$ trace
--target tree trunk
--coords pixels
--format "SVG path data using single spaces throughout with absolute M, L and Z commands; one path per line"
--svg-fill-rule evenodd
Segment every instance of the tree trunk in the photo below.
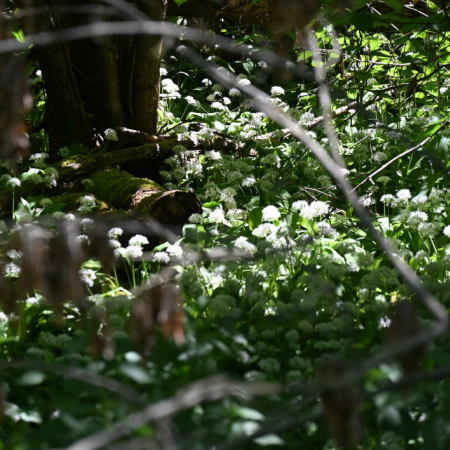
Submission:
M 92 131 L 87 121 L 84 109 L 73 70 L 68 47 L 65 42 L 60 42 L 50 47 L 42 47 L 35 50 L 43 73 L 46 90 L 49 112 L 47 129 L 50 134 L 50 150 L 51 158 L 55 159 L 60 148 L 73 142 L 80 142 L 89 149 L 93 147 L 92 138 Z M 62 29 L 61 23 L 57 15 L 53 15 L 50 20 L 42 19 L 38 25 L 41 30 L 49 26 L 55 29 Z M 52 7 L 61 4 L 55 0 L 37 0 L 37 6 L 43 6 Z
M 159 103 L 160 83 L 160 76 L 159 72 L 161 60 L 162 42 L 162 38 L 157 36 L 137 36 L 135 40 L 136 42 L 136 49 L 135 60 L 139 66 L 138 70 L 135 70 L 132 83 L 132 115 L 133 119 L 132 128 L 149 133 L 157 133 L 158 115 L 157 111 Z M 164 21 L 166 13 L 167 4 L 167 0 L 153 0 L 149 2 L 144 0 L 137 3 L 141 10 L 153 20 L 158 21 Z

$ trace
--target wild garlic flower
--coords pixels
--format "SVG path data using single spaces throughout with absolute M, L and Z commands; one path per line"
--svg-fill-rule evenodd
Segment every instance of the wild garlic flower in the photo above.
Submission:
M 138 234 L 138 235 L 133 236 L 129 241 L 129 246 L 136 246 L 141 247 L 144 245 L 150 244 L 149 243 L 148 239 L 144 236 Z
M 380 201 L 389 205 L 390 204 L 395 204 L 396 200 L 394 196 L 391 194 L 384 194 L 380 199 Z
M 438 229 L 437 231 L 438 226 L 437 224 L 428 222 L 424 222 L 419 225 L 418 230 L 420 234 L 424 237 L 434 237 L 437 233 Z
M 181 45 L 177 47 L 176 50 L 177 53 L 184 54 L 186 52 L 187 48 L 185 45 Z
M 228 105 L 231 104 L 231 100 L 227 97 L 223 97 L 223 101 L 224 105 Z
M 80 206 L 78 209 L 82 214 L 85 213 L 89 212 L 94 208 L 97 206 L 95 200 L 92 196 L 85 196 L 81 198 L 80 202 Z
M 360 198 L 359 198 L 358 202 L 363 206 L 365 207 L 369 207 L 370 205 L 375 204 L 375 201 L 371 194 L 368 194 L 364 196 Z
M 443 233 L 446 237 L 450 237 L 450 225 L 448 226 L 447 226 L 444 228 Z
M 166 76 L 168 73 L 166 68 L 162 67 L 161 66 L 159 70 L 160 72 L 160 76 Z
M 263 223 L 253 230 L 252 233 L 254 235 L 261 238 L 264 238 L 275 232 L 276 228 L 273 224 L 269 223 Z
M 170 245 L 166 248 L 166 252 L 170 255 L 174 256 L 175 257 L 181 257 L 183 254 L 184 253 L 182 248 L 180 246 L 176 245 Z
M 231 90 L 230 88 L 229 95 L 230 97 L 241 96 L 241 92 L 240 90 L 236 88 L 232 88 Z
M 14 249 L 7 252 L 7 256 L 13 261 L 16 262 L 16 261 L 21 259 L 23 255 L 24 254 L 20 251 L 14 250 Z
M 229 202 L 234 200 L 234 197 L 237 193 L 235 189 L 231 188 L 225 188 L 225 189 L 221 191 L 220 197 L 220 201 Z
M 21 186 L 21 182 L 18 178 L 14 177 L 12 177 L 8 179 L 6 183 L 8 186 L 15 187 L 19 187 Z
M 425 212 L 419 211 L 414 211 L 412 212 L 411 212 L 407 220 L 407 224 L 412 227 L 412 228 L 417 229 L 421 223 L 429 221 L 428 220 L 428 216 Z
M 287 61 L 285 64 L 285 67 L 288 69 L 293 69 L 295 67 L 295 63 L 291 61 Z
M 160 263 L 169 263 L 170 261 L 170 256 L 165 252 L 155 252 L 153 256 L 153 261 Z
M 272 222 L 279 219 L 281 216 L 279 209 L 272 205 L 269 205 L 262 210 L 262 220 L 265 222 Z
M 123 234 L 123 229 L 119 227 L 114 227 L 108 231 L 108 237 L 111 239 L 116 239 Z
M 217 109 L 222 110 L 224 111 L 228 109 L 221 103 L 219 102 L 213 102 L 211 105 L 211 107 Z
M 65 220 L 74 221 L 76 220 L 76 216 L 74 214 L 70 213 L 69 213 L 65 215 Z
M 113 129 L 109 128 L 104 131 L 105 138 L 109 140 L 110 141 L 118 141 L 118 137 L 116 131 Z
M 36 162 L 48 158 L 49 155 L 46 153 L 34 153 L 36 154 L 32 154 L 29 159 Z
M 190 223 L 197 224 L 202 224 L 204 221 L 204 219 L 202 215 L 197 213 L 195 213 L 191 215 L 188 220 L 189 220 Z
M 254 185 L 255 183 L 256 185 L 256 179 L 252 176 L 245 178 L 241 183 L 242 186 L 245 187 L 249 187 Z
M 143 256 L 143 252 L 140 246 L 134 245 L 130 245 L 124 249 L 125 254 L 132 259 L 134 259 L 139 258 Z
M 5 265 L 3 270 L 6 277 L 15 278 L 20 276 L 21 270 L 20 266 L 13 262 L 10 263 Z
M 423 205 L 428 201 L 428 197 L 425 195 L 419 195 L 413 198 L 412 197 L 411 203 L 415 205 Z
M 241 78 L 238 82 L 238 85 L 241 86 L 246 86 L 251 85 L 251 81 L 245 78 Z
M 252 255 L 256 253 L 257 249 L 255 245 L 254 245 L 249 242 L 247 237 L 242 236 L 238 238 L 237 238 L 234 245 L 235 247 L 243 250 L 247 252 L 252 254 Z
M 161 80 L 161 85 L 164 91 L 169 94 L 173 94 L 179 91 L 179 87 L 169 78 L 168 78 Z
M 111 248 L 116 249 L 122 247 L 121 243 L 116 239 L 110 239 L 109 242 L 110 247 L 113 247 Z
M 206 86 L 210 86 L 212 85 L 212 81 L 206 78 L 202 80 L 202 84 L 205 84 Z
M 277 96 L 279 95 L 283 95 L 285 94 L 285 90 L 282 87 L 278 86 L 273 86 L 270 91 L 271 95 Z
M 403 190 L 398 191 L 396 195 L 399 200 L 404 202 L 408 201 L 411 197 L 411 195 L 410 190 L 406 189 L 401 189 Z
M 331 225 L 326 222 L 318 222 L 317 227 L 318 225 L 319 233 L 323 236 L 328 236 L 332 238 L 337 238 L 339 234 L 336 229 L 332 228 Z
M 197 109 L 200 109 L 201 105 L 201 103 L 197 100 L 195 99 L 191 96 L 186 96 L 185 99 L 188 103 L 189 105 L 193 106 Z
M 76 239 L 79 243 L 84 244 L 88 246 L 89 246 L 91 242 L 90 241 L 89 237 L 86 235 L 78 235 Z
M 94 281 L 97 277 L 96 278 L 96 273 L 91 269 L 81 269 L 79 272 L 80 277 L 83 282 L 89 287 L 93 287 Z
M 219 208 L 217 208 L 209 214 L 208 220 L 213 223 L 221 223 L 230 226 L 230 223 L 225 219 L 225 215 L 223 210 Z
M 212 160 L 221 160 L 222 158 L 221 154 L 217 151 L 211 150 L 213 151 L 208 151 L 206 152 L 206 156 L 210 158 Z
M 94 227 L 94 222 L 92 219 L 88 218 L 85 218 L 80 221 L 80 225 L 83 231 L 85 231 L 92 230 Z

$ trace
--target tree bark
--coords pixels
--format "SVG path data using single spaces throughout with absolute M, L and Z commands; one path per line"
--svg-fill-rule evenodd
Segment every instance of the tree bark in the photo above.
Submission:
M 155 36 L 137 36 L 135 40 L 136 44 L 135 60 L 139 65 L 139 70 L 134 71 L 132 83 L 132 127 L 137 130 L 143 131 L 149 133 L 156 133 L 158 121 L 158 113 L 160 86 L 160 76 L 159 72 L 161 60 L 162 44 L 162 38 Z M 138 7 L 153 20 L 158 21 L 164 21 L 166 14 L 167 4 L 167 0 L 157 0 L 145 1 L 143 0 L 138 3 Z
M 93 148 L 92 131 L 88 124 L 75 77 L 73 71 L 68 47 L 66 42 L 60 42 L 52 46 L 38 48 L 36 52 L 42 71 L 46 89 L 47 100 L 51 110 L 48 120 L 48 130 L 50 134 L 50 155 L 53 160 L 57 157 L 57 153 L 60 148 L 73 142 L 81 142 L 88 149 Z M 38 0 L 37 6 L 57 6 L 56 0 Z M 51 22 L 56 29 L 62 29 L 58 16 L 53 14 Z M 42 20 L 39 24 L 42 30 L 46 24 Z

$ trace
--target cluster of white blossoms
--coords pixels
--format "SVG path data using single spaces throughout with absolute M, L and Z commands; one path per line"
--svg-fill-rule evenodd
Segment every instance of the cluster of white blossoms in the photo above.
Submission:
M 270 91 L 271 95 L 276 96 L 280 95 L 284 95 L 285 94 L 285 90 L 282 87 L 278 86 L 273 86 Z
M 234 245 L 236 248 L 244 250 L 247 253 L 251 254 L 251 255 L 255 254 L 257 250 L 256 246 L 249 242 L 247 237 L 242 236 L 238 238 L 237 238 Z
M 89 287 L 93 287 L 94 282 L 96 279 L 96 273 L 91 269 L 80 269 L 79 273 L 81 280 L 82 281 Z
M 327 203 L 320 201 L 313 201 L 310 205 L 305 201 L 300 200 L 293 203 L 292 206 L 293 209 L 298 211 L 300 216 L 311 220 L 317 217 L 326 215 L 329 211 L 329 206 Z
M 91 241 L 87 235 L 78 235 L 76 239 L 79 243 L 88 246 L 90 246 Z
M 184 253 L 183 248 L 180 246 L 176 244 L 172 244 L 168 245 L 165 252 L 159 251 L 154 253 L 153 256 L 153 261 L 158 263 L 162 263 L 166 264 L 170 262 L 172 258 L 178 259 L 181 258 Z
M 179 87 L 169 78 L 168 78 L 161 80 L 161 86 L 163 91 L 169 95 L 171 97 L 179 98 L 181 96 L 178 91 L 179 91 Z
M 412 228 L 414 229 L 418 229 L 421 224 L 428 221 L 428 216 L 425 212 L 421 211 L 415 211 L 411 212 L 407 220 L 407 224 Z
M 272 205 L 270 205 L 263 208 L 262 213 L 262 221 L 265 222 L 272 222 L 277 220 L 281 217 L 281 213 L 279 212 L 278 208 Z
M 197 100 L 195 99 L 191 96 L 186 96 L 185 99 L 188 103 L 189 105 L 194 106 L 195 109 L 200 110 L 201 108 L 201 103 Z
M 83 196 L 80 201 L 80 206 L 77 210 L 82 214 L 86 214 L 92 211 L 92 209 L 96 208 L 97 206 L 95 200 L 92 196 L 86 195 L 88 196 Z
M 276 227 L 273 224 L 269 223 L 263 223 L 253 230 L 252 233 L 254 235 L 261 238 L 265 238 L 276 231 Z

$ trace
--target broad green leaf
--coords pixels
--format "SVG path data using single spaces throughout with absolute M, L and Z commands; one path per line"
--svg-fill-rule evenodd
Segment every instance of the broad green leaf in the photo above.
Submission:
M 248 222 L 250 230 L 252 231 L 262 223 L 262 213 L 261 208 L 253 208 L 248 214 Z
M 133 364 L 121 364 L 119 368 L 120 372 L 127 376 L 136 382 L 140 384 L 148 384 L 152 382 L 152 378 L 150 376 L 147 371 L 146 371 L 140 366 Z

